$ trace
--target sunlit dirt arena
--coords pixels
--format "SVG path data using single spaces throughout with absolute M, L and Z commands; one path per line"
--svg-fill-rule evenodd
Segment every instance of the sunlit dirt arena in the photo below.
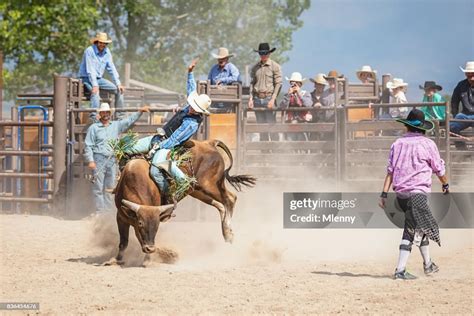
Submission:
M 407 269 L 420 278 L 413 281 L 392 280 L 402 229 L 360 229 L 286 230 L 282 228 L 281 197 L 277 196 L 268 208 L 252 201 L 259 191 L 239 194 L 233 225 L 235 236 L 234 244 L 226 244 L 222 238 L 217 211 L 210 209 L 206 211 L 207 222 L 180 221 L 180 207 L 176 210 L 177 218 L 161 225 L 156 240 L 162 252 L 153 255 L 153 264 L 146 268 L 141 267 L 144 258 L 132 229 L 130 233 L 130 245 L 126 252 L 124 267 L 102 265 L 117 253 L 118 235 L 114 216 L 68 221 L 45 216 L 0 215 L 1 302 L 39 302 L 41 313 L 62 314 L 66 312 L 81 313 L 135 313 L 139 314 L 238 313 L 321 313 L 440 313 L 473 314 L 473 231 L 462 229 L 441 229 L 442 247 L 431 246 L 432 259 L 440 266 L 440 272 L 432 277 L 423 276 L 422 261 L 418 249 L 414 247 Z

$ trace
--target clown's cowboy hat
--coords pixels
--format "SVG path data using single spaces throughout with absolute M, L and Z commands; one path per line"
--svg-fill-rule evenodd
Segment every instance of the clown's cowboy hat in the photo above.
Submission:
M 404 87 L 408 86 L 408 83 L 405 83 L 403 80 L 403 79 L 398 78 L 394 78 L 390 81 L 386 83 L 388 84 L 386 85 L 388 89 L 394 89 L 400 87 Z
M 270 45 L 267 43 L 260 43 L 258 49 L 253 51 L 260 53 L 258 54 L 266 54 L 264 55 L 271 53 L 275 51 L 276 49 L 275 47 L 270 49 Z
M 114 109 L 111 109 L 109 104 L 107 103 L 101 103 L 99 108 L 96 109 L 97 113 L 104 112 L 110 112 L 112 113 Z
M 290 78 L 286 77 L 285 78 L 286 80 L 291 82 L 291 81 L 303 83 L 303 82 L 307 79 L 302 77 L 301 73 L 297 72 L 293 72 Z
M 467 64 L 466 65 L 465 68 L 459 67 L 464 73 L 474 73 L 474 61 L 469 61 L 465 63 Z
M 216 59 L 220 59 L 232 57 L 235 55 L 233 54 L 229 54 L 228 48 L 220 47 L 217 52 L 217 54 L 212 53 L 212 56 Z
M 102 32 L 98 32 L 95 37 L 90 39 L 90 41 L 93 45 L 96 42 L 111 43 L 112 41 L 108 36 L 106 33 Z
M 377 71 L 376 70 L 372 70 L 371 66 L 367 65 L 363 65 L 361 69 L 356 72 L 356 75 L 359 80 L 361 80 L 360 74 L 361 75 L 363 73 L 370 73 L 373 79 L 375 79 Z
M 211 113 L 207 110 L 210 106 L 212 101 L 208 95 L 204 94 L 199 95 L 196 91 L 194 91 L 187 97 L 187 102 L 196 112 L 201 113 L 208 115 Z
M 314 83 L 324 85 L 328 85 L 328 83 L 325 78 L 325 75 L 321 73 L 318 73 L 314 78 L 310 78 L 310 81 Z
M 429 120 L 425 120 L 425 115 L 423 111 L 416 109 L 412 109 L 409 113 L 406 119 L 396 119 L 396 121 L 412 127 L 421 131 L 429 131 L 433 129 L 434 127 L 434 123 Z

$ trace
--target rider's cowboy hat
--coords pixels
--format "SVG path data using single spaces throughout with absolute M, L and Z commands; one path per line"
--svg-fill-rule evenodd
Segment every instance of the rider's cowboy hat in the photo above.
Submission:
M 424 131 L 429 131 L 433 129 L 434 127 L 434 123 L 429 120 L 425 120 L 425 116 L 424 112 L 418 109 L 412 109 L 408 115 L 406 119 L 396 119 L 396 121 L 412 127 L 419 130 Z
M 400 87 L 404 87 L 408 86 L 408 83 L 406 83 L 400 78 L 394 78 L 390 81 L 386 83 L 388 84 L 386 85 L 388 89 L 394 89 Z
M 229 54 L 228 48 L 220 47 L 217 52 L 217 54 L 212 53 L 212 56 L 216 59 L 220 59 L 232 57 L 235 55 L 233 54 Z
M 104 112 L 111 112 L 114 110 L 112 109 L 111 109 L 109 104 L 107 103 L 101 103 L 99 108 L 97 108 L 97 113 Z
M 360 81 L 361 79 L 360 75 L 363 73 L 367 73 L 371 74 L 371 75 L 374 80 L 377 72 L 375 71 L 377 70 L 372 70 L 371 66 L 367 65 L 363 65 L 361 69 L 356 72 L 356 75 Z
M 465 73 L 474 73 L 474 61 L 470 61 L 466 62 L 466 64 L 465 69 L 461 67 L 458 67 Z
M 207 110 L 210 106 L 212 101 L 208 95 L 204 94 L 199 95 L 196 91 L 194 91 L 187 97 L 187 102 L 195 111 L 199 113 L 203 113 L 207 115 L 211 113 Z
M 297 72 L 293 72 L 290 78 L 286 77 L 285 78 L 286 80 L 291 82 L 291 81 L 303 83 L 303 82 L 307 79 L 302 77 L 301 73 Z
M 90 39 L 90 41 L 92 44 L 96 42 L 109 43 L 113 42 L 112 41 L 108 36 L 106 33 L 102 32 L 98 32 L 95 37 Z
M 270 45 L 267 43 L 260 43 L 258 49 L 253 51 L 264 54 L 268 54 L 273 52 L 277 49 L 275 48 L 271 48 L 270 50 Z
M 314 78 L 310 78 L 310 80 L 311 82 L 323 85 L 328 85 L 328 83 L 324 77 L 325 77 L 325 75 L 321 73 L 318 73 Z
M 435 81 L 425 81 L 424 86 L 419 85 L 419 88 L 423 90 L 430 89 L 435 89 L 439 91 L 441 91 L 443 86 L 437 85 Z

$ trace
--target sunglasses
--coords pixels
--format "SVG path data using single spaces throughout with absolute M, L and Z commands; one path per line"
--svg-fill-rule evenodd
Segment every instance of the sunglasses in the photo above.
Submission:
M 261 56 L 265 56 L 271 54 L 268 52 L 259 52 L 257 53 Z

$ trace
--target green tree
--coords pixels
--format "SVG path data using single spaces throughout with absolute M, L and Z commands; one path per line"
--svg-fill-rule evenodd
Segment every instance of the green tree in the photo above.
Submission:
M 235 1 L 213 0 L 190 1 L 186 0 L 166 1 L 145 1 L 120 0 L 116 1 L 105 1 L 100 8 L 103 19 L 98 23 L 102 29 L 109 30 L 115 40 L 114 47 L 115 59 L 132 63 L 132 78 L 159 85 L 166 88 L 182 91 L 185 83 L 183 79 L 187 62 L 196 57 L 201 57 L 195 72 L 202 75 L 206 74 L 214 62 L 210 53 L 223 45 L 236 55 L 232 60 L 242 71 L 245 65 L 254 64 L 259 58 L 253 51 L 260 42 L 267 42 L 278 48 L 271 58 L 281 63 L 288 60 L 284 53 L 291 49 L 291 37 L 293 32 L 303 25 L 299 18 L 303 11 L 309 8 L 310 0 L 289 0 L 285 1 L 265 0 L 239 0 Z
M 16 93 L 36 90 L 45 91 L 50 89 L 53 81 L 52 76 L 55 73 L 75 74 L 83 52 L 82 48 L 87 43 L 91 28 L 93 31 L 99 16 L 93 0 L 83 1 L 60 0 L 48 1 L 0 0 L 0 48 L 3 52 L 6 66 L 3 72 L 7 99 L 11 99 Z
M 232 60 L 243 72 L 243 66 L 256 63 L 258 56 L 253 51 L 260 42 L 268 42 L 278 50 L 271 57 L 281 63 L 287 60 L 286 52 L 291 49 L 291 34 L 303 24 L 299 16 L 310 6 L 310 0 L 234 0 L 201 0 L 197 1 L 181 0 L 168 1 L 150 0 L 85 0 L 81 1 L 65 0 L 42 1 L 0 0 L 0 46 L 4 53 L 6 66 L 4 70 L 5 87 L 10 97 L 19 92 L 35 90 L 43 91 L 51 86 L 53 73 L 76 75 L 84 49 L 89 45 L 88 39 L 98 30 L 107 32 L 114 40 L 110 46 L 118 69 L 122 73 L 125 61 L 132 63 L 132 78 L 182 92 L 185 84 L 184 79 L 187 63 L 199 55 L 201 59 L 196 70 L 197 74 L 206 75 L 214 61 L 210 53 L 223 45 L 236 55 Z

